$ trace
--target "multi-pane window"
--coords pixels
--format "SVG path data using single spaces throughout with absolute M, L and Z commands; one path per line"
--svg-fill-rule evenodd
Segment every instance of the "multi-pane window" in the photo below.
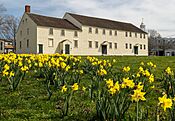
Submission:
M 112 44 L 113 43 L 109 42 L 109 48 L 112 49 Z
M 142 38 L 142 33 L 140 33 L 140 38 Z
M 27 28 L 27 35 L 29 35 L 29 28 Z
M 130 44 L 130 49 L 132 49 L 132 44 Z
M 135 33 L 135 37 L 137 38 L 137 33 Z
M 125 47 L 127 50 L 128 48 L 128 44 L 126 42 Z
M 74 40 L 74 47 L 77 48 L 78 48 L 78 40 Z
M 96 34 L 98 34 L 98 28 L 96 28 L 95 31 Z
M 132 33 L 130 31 L 130 37 L 132 37 Z
M 22 47 L 22 42 L 20 40 L 20 50 Z
M 89 33 L 92 33 L 92 28 L 90 26 L 89 31 Z
M 117 49 L 117 43 L 114 43 L 115 49 Z
M 142 49 L 142 45 L 140 45 L 140 49 Z
M 144 45 L 144 51 L 146 49 L 146 45 Z
M 76 31 L 74 31 L 74 37 L 78 37 L 78 32 Z
M 128 32 L 125 32 L 125 36 L 128 37 Z
M 115 36 L 117 36 L 117 31 L 115 31 Z
M 53 47 L 53 40 L 54 39 L 50 38 L 48 40 L 48 47 Z
M 92 48 L 92 41 L 89 41 L 89 48 Z
M 3 42 L 1 42 L 0 46 L 0 50 L 3 50 Z
M 52 35 L 53 35 L 53 28 L 49 28 L 49 34 Z
M 95 48 L 98 48 L 98 43 L 99 42 L 95 41 Z
M 105 33 L 105 29 L 103 29 L 103 35 L 105 35 L 106 31 Z
M 29 39 L 27 39 L 27 48 L 29 48 Z
M 112 30 L 110 30 L 109 33 L 109 35 L 112 35 Z
M 61 36 L 65 36 L 65 30 L 61 30 Z

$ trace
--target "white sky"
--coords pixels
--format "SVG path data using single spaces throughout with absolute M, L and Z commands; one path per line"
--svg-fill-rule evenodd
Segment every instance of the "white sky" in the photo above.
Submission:
M 49 16 L 61 17 L 63 16 L 65 12 L 71 12 L 79 14 L 87 15 L 92 16 L 103 18 L 111 19 L 119 21 L 129 22 L 139 27 L 140 24 L 143 17 L 147 29 L 154 29 L 158 31 L 162 36 L 167 37 L 165 36 L 175 35 L 175 0 L 0 0 L 0 4 L 4 4 L 2 5 L 7 9 L 6 13 L 9 14 L 20 17 L 23 14 L 24 10 L 24 6 L 27 4 L 31 5 L 31 12 Z

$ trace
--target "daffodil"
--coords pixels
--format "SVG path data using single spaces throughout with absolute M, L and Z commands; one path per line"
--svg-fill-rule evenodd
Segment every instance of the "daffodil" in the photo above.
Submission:
M 78 83 L 74 83 L 72 86 L 72 90 L 74 91 L 78 90 Z
M 145 101 L 146 100 L 145 96 L 144 98 L 145 92 L 141 92 L 141 90 L 140 89 L 136 89 L 135 91 L 134 89 L 134 93 L 135 94 L 131 95 L 132 101 L 134 101 L 138 102 L 140 100 Z
M 128 88 L 133 88 L 135 86 L 135 82 L 134 84 L 133 80 L 131 80 L 128 78 L 123 78 L 123 81 L 121 87 L 123 88 L 130 87 Z
M 168 68 L 164 71 L 169 75 L 174 75 L 174 74 L 170 67 L 166 67 Z
M 67 88 L 65 84 L 64 86 L 62 86 L 61 92 L 66 92 L 67 90 Z
M 103 76 L 107 74 L 107 71 L 105 69 L 101 69 L 96 72 L 101 76 Z
M 171 108 L 172 106 L 172 99 L 166 97 L 168 96 L 166 94 L 162 97 L 157 98 L 159 99 L 159 104 L 164 110 L 165 112 L 167 108 Z
M 130 67 L 128 66 L 123 68 L 123 72 L 129 72 L 130 71 Z
M 113 87 L 114 83 L 113 84 L 113 80 L 109 79 L 105 81 L 107 82 L 106 83 L 108 88 Z

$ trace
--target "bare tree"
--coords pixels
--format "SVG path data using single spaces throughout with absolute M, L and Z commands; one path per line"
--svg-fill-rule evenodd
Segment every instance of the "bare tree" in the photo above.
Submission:
M 16 44 L 16 36 L 17 28 L 19 23 L 19 19 L 17 17 L 10 15 L 0 14 L 0 37 L 4 39 L 10 40 L 13 42 L 14 48 Z M 7 10 L 2 6 L 4 5 L 0 4 L 0 13 L 3 13 L 5 11 Z
M 148 39 L 148 43 L 149 51 L 156 50 L 157 49 L 158 51 L 160 44 L 161 36 L 156 30 L 152 29 L 150 30 L 148 30 L 149 38 Z
M 0 28 L 1 32 L 1 36 L 6 39 L 10 40 L 14 40 L 15 41 L 16 34 L 19 21 L 18 18 L 17 18 L 13 16 L 5 16 L 3 19 L 3 23 Z

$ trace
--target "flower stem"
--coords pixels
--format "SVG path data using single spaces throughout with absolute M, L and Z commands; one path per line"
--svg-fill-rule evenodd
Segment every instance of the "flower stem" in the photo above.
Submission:
M 135 120 L 139 121 L 138 112 L 138 107 L 139 109 L 138 102 L 137 100 L 137 119 Z

